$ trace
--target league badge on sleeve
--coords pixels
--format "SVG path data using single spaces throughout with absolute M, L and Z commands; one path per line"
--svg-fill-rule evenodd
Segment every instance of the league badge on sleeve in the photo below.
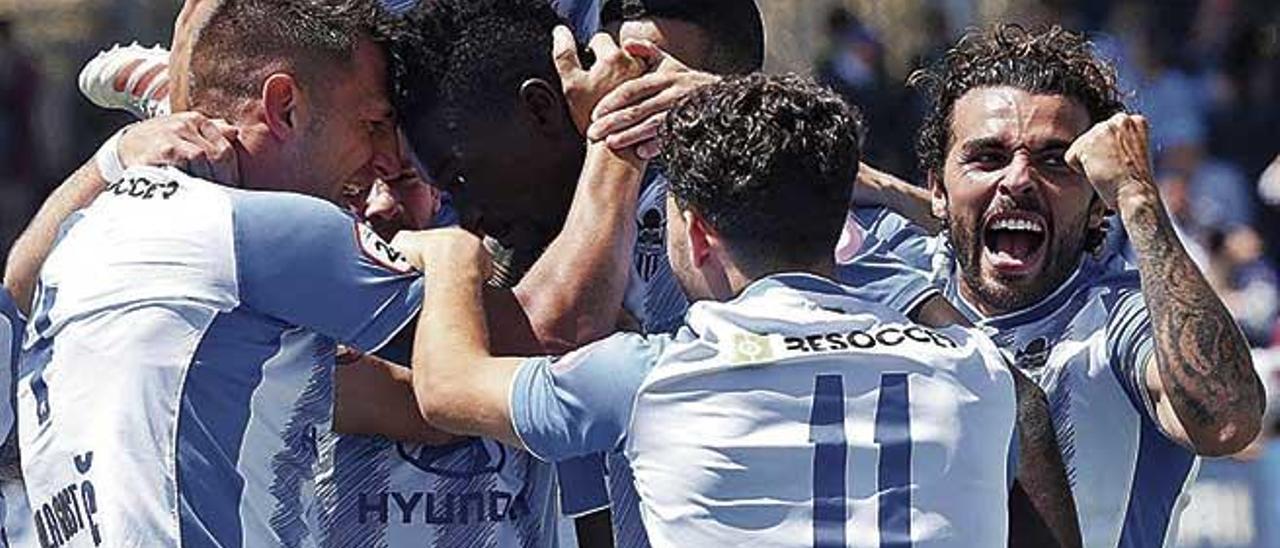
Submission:
M 404 254 L 397 250 L 384 240 L 371 228 L 363 223 L 355 223 L 356 242 L 362 253 L 376 264 L 396 272 L 407 274 L 414 272 L 414 267 L 409 263 Z

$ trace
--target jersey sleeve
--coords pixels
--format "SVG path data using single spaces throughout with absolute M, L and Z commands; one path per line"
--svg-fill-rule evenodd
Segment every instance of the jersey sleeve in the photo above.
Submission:
M 855 218 L 865 232 L 863 245 L 859 255 L 891 254 L 905 264 L 920 271 L 927 272 L 931 270 L 935 249 L 935 237 L 903 216 L 884 207 L 864 207 L 855 209 Z
M 1136 408 L 1145 412 L 1150 419 L 1158 425 L 1159 421 L 1145 382 L 1145 369 L 1154 355 L 1154 341 L 1150 317 L 1142 293 L 1136 288 L 1119 291 L 1117 299 L 1110 307 L 1106 334 L 1107 356 L 1110 367 Z
M 286 323 L 307 328 L 363 351 L 376 351 L 417 314 L 422 300 L 422 279 L 403 257 L 364 225 L 328 202 L 295 194 L 280 192 L 240 192 L 235 196 L 233 209 L 237 277 L 242 304 Z
M 510 400 L 513 428 L 530 452 L 544 461 L 555 462 L 586 454 L 612 450 L 622 442 L 631 417 L 635 398 L 646 375 L 655 365 L 664 345 L 662 337 L 649 337 L 633 334 L 618 334 L 587 346 L 559 358 L 537 358 L 526 360 L 520 367 L 513 382 Z
M 907 316 L 928 298 L 941 292 L 929 279 L 928 272 L 913 267 L 891 252 L 874 251 L 857 256 L 851 263 L 837 266 L 836 277 L 841 283 L 850 287 L 857 296 L 866 300 L 881 303 Z

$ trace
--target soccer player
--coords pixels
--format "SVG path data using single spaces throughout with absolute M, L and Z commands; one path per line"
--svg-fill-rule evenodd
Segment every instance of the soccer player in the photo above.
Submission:
M 1086 546 L 1097 548 L 1167 546 L 1176 542 L 1179 517 L 1200 456 L 1228 455 L 1245 447 L 1258 433 L 1264 399 L 1244 337 L 1177 239 L 1152 176 L 1145 118 L 1125 112 L 1112 67 L 1093 55 L 1085 38 L 1057 27 L 1031 29 L 1002 25 L 968 34 L 936 64 L 913 78 L 934 101 L 920 136 L 920 158 L 928 173 L 932 211 L 948 229 L 943 236 L 927 237 L 891 214 L 877 217 L 868 238 L 889 242 L 897 254 L 933 271 L 935 280 L 970 319 L 986 330 L 1048 394 L 1063 456 L 1069 470 Z M 1117 212 L 1129 234 L 1136 270 L 1115 249 L 1103 249 L 1107 211 Z
M 709 300 L 691 308 L 686 326 L 675 335 L 616 335 L 559 358 L 492 358 L 479 298 L 486 260 L 477 240 L 460 232 L 401 234 L 397 242 L 411 260 L 428 268 L 428 296 L 418 330 L 417 349 L 433 348 L 429 356 L 415 351 L 414 384 L 425 417 L 446 430 L 494 437 L 551 460 L 623 446 L 632 463 L 650 540 L 661 546 L 748 542 L 784 546 L 915 543 L 937 546 L 997 546 L 1006 543 L 1009 523 L 1002 509 L 1007 498 L 1016 410 L 1013 378 L 992 343 L 961 328 L 924 328 L 853 287 L 834 282 L 834 247 L 857 168 L 859 119 L 839 97 L 797 77 L 752 75 L 701 88 L 670 115 L 661 159 L 671 183 L 667 246 L 678 277 L 689 295 Z

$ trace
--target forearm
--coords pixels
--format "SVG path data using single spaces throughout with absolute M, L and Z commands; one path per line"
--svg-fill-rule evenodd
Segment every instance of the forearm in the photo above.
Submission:
M 1186 441 L 1202 455 L 1220 455 L 1232 453 L 1246 446 L 1259 431 L 1264 402 L 1262 385 L 1254 370 L 1247 342 L 1230 314 L 1182 246 L 1153 184 L 1133 184 L 1118 194 L 1118 207 L 1136 253 L 1145 301 L 1151 318 L 1161 398 L 1167 400 L 1186 435 Z
M 563 229 L 515 289 L 515 293 L 528 315 L 533 329 L 548 351 L 563 351 L 605 336 L 613 329 L 617 310 L 621 307 L 636 233 L 635 212 L 640 183 L 643 173 L 643 163 L 610 150 L 603 142 L 589 145 L 582 175 Z
M 106 185 L 95 164 L 92 160 L 82 166 L 60 185 L 46 200 L 20 237 L 14 243 L 5 266 L 4 285 L 10 291 L 22 312 L 29 313 L 38 275 L 57 238 L 61 224 L 74 212 L 85 207 L 99 195 Z
M 421 415 L 430 424 L 452 434 L 490 437 L 516 447 L 521 446 L 510 423 L 507 397 L 514 368 L 512 359 L 493 358 L 490 349 L 483 300 L 485 277 L 477 266 L 462 264 L 451 264 L 427 275 L 426 295 L 415 338 L 413 354 L 413 387 Z
M 356 355 L 335 369 L 334 416 L 333 431 L 342 434 L 376 435 L 396 440 L 432 445 L 442 445 L 457 441 L 457 437 L 429 426 L 423 419 L 413 395 L 411 370 L 372 355 Z
M 899 214 L 933 234 L 940 232 L 942 228 L 940 220 L 933 216 L 931 206 L 931 198 L 928 190 L 914 185 L 893 175 L 862 164 L 860 168 L 853 195 L 854 206 L 878 206 L 885 207 Z

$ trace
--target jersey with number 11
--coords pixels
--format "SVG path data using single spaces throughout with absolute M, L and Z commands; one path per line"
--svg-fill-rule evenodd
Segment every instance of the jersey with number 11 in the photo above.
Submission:
M 722 546 L 749 541 L 751 545 L 807 547 L 951 547 L 1002 546 L 1007 543 L 1007 504 L 1016 410 L 1013 380 L 993 342 L 974 331 L 957 328 L 932 329 L 914 324 L 897 311 L 857 296 L 858 289 L 806 274 L 784 274 L 756 282 L 730 303 L 695 303 L 682 330 L 675 337 L 619 335 L 555 360 L 525 362 L 513 389 L 514 428 L 533 454 L 553 460 L 620 443 L 633 471 L 643 520 L 652 546 Z

